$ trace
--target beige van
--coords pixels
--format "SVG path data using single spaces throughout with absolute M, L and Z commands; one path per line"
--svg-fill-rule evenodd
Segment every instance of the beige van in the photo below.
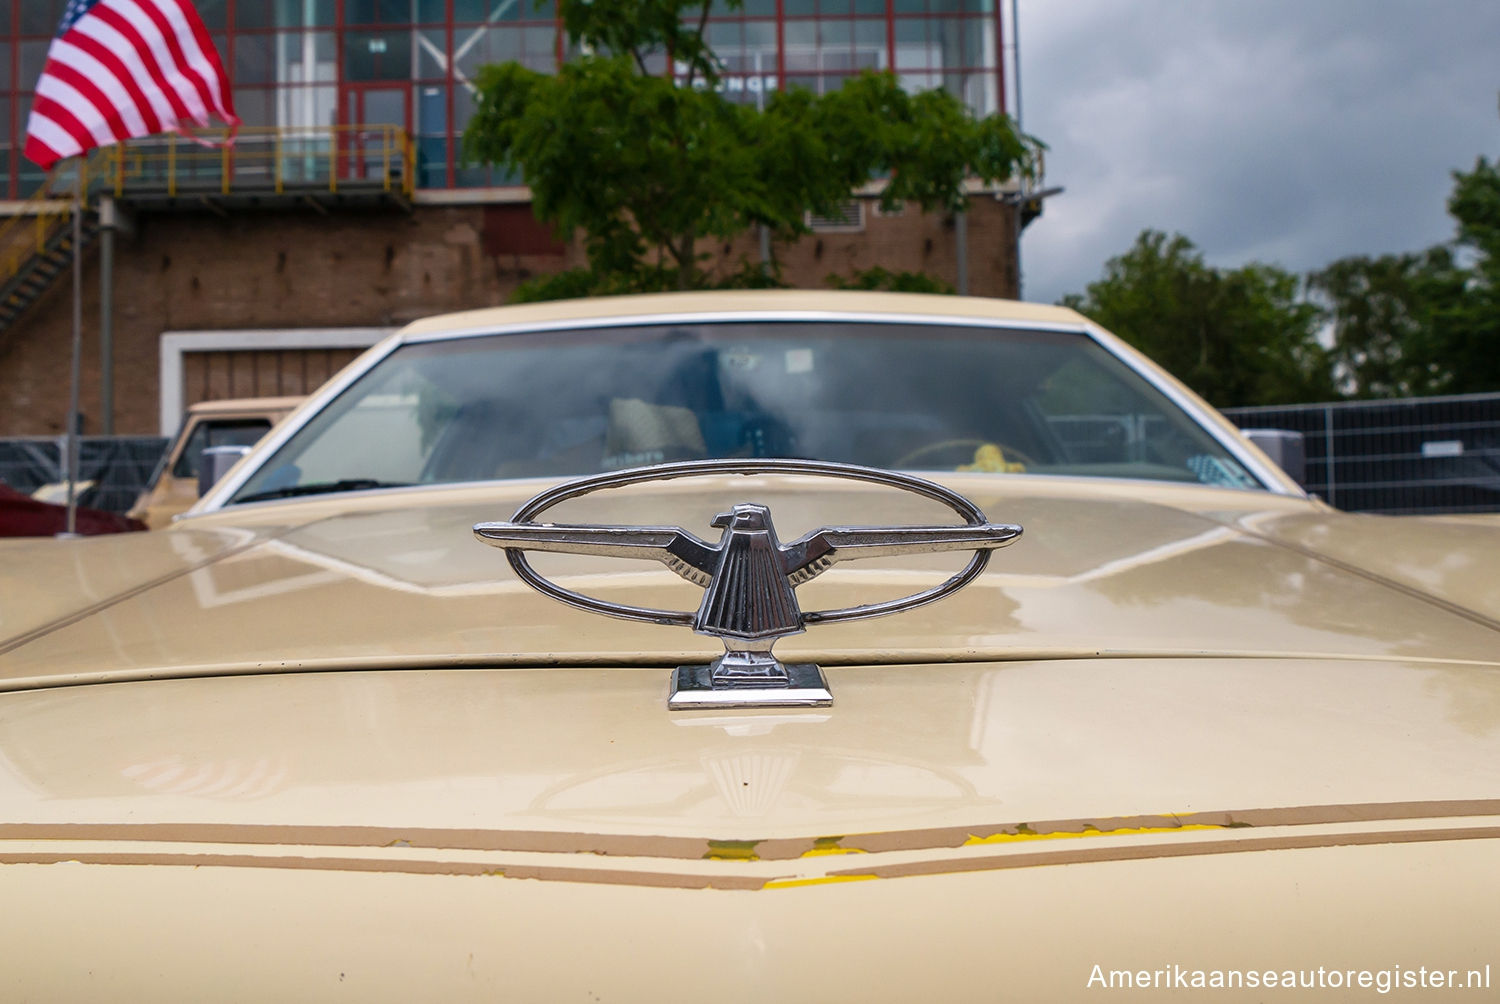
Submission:
M 300 396 L 205 401 L 190 406 L 179 431 L 152 479 L 128 515 L 145 522 L 151 530 L 169 525 L 173 516 L 188 509 L 199 497 L 198 471 L 202 451 L 212 446 L 253 446 L 273 425 L 305 400 Z

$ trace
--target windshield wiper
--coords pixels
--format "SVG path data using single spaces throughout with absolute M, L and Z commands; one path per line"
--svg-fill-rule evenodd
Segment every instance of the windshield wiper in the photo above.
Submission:
M 323 494 L 382 488 L 410 487 L 410 483 L 400 482 L 389 482 L 365 478 L 357 478 L 288 486 L 255 493 L 234 499 L 233 503 L 243 503 L 307 495 Z

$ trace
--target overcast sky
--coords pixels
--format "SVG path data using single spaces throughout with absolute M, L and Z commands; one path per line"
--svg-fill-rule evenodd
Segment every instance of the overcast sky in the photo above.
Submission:
M 1024 296 L 1048 303 L 1099 278 L 1106 260 L 1125 251 L 1145 227 L 1182 233 L 1195 242 L 1211 264 L 1234 267 L 1255 259 L 1303 272 L 1344 256 L 1416 250 L 1452 237 L 1453 227 L 1444 206 L 1454 168 L 1471 168 L 1478 155 L 1500 156 L 1500 0 L 1019 0 L 1023 128 L 1049 144 L 1046 183 L 1065 187 L 1023 237 Z

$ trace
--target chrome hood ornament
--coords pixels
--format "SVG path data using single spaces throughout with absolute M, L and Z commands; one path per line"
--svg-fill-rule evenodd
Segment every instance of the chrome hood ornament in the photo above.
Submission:
M 620 618 L 691 627 L 697 633 L 720 638 L 727 652 L 709 665 L 679 667 L 674 673 L 669 708 L 827 706 L 833 701 L 819 666 L 807 664 L 782 665 L 770 651 L 778 639 L 803 632 L 806 625 L 875 617 L 906 610 L 947 597 L 981 574 L 992 550 L 1013 542 L 1022 532 L 1020 525 L 988 523 L 980 510 L 962 496 L 936 483 L 889 471 L 819 461 L 754 459 L 681 462 L 576 479 L 538 495 L 520 507 L 510 522 L 478 523 L 473 531 L 480 540 L 506 550 L 508 560 L 521 579 L 544 594 L 581 609 Z M 823 527 L 784 545 L 777 537 L 768 506 L 740 502 L 710 523 L 724 532 L 714 545 L 679 527 L 537 523 L 535 517 L 564 501 L 597 491 L 642 482 L 719 474 L 792 474 L 857 480 L 890 486 L 935 500 L 952 508 L 965 522 L 952 526 Z M 658 610 L 604 601 L 568 590 L 538 575 L 524 555 L 529 550 L 654 559 L 706 591 L 697 612 Z M 963 569 L 936 587 L 895 600 L 834 610 L 802 611 L 794 590 L 841 560 L 938 551 L 975 551 Z

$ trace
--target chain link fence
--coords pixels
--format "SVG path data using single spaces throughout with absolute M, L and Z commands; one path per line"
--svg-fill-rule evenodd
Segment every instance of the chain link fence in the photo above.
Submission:
M 79 495 L 79 505 L 122 514 L 131 507 L 149 482 L 163 457 L 169 440 L 161 437 L 120 437 L 80 436 L 79 481 L 94 483 Z M 28 495 L 45 485 L 65 481 L 67 436 L 0 438 L 0 481 L 14 489 Z
M 1307 467 L 1306 488 L 1342 510 L 1393 514 L 1441 514 L 1500 511 L 1500 393 L 1458 396 L 1289 406 L 1222 409 L 1239 428 L 1292 429 L 1305 435 Z

